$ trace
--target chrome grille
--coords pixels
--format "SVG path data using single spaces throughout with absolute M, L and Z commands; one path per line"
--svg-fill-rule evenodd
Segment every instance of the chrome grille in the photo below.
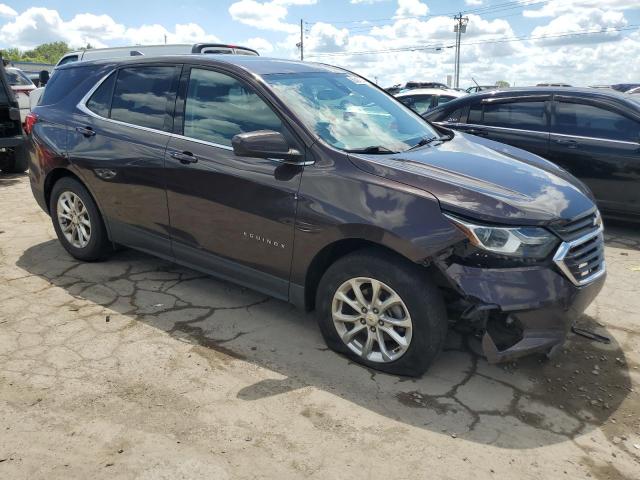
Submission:
M 564 240 L 554 256 L 554 262 L 571 282 L 578 286 L 584 285 L 594 280 L 604 274 L 606 267 L 604 255 L 604 246 L 603 229 L 598 211 L 568 223 L 561 227 L 554 227 L 554 232 Z
M 581 216 L 564 224 L 551 227 L 554 233 L 560 237 L 564 241 L 569 242 L 580 238 L 591 233 L 599 228 L 602 224 L 599 211 L 597 210 L 589 214 Z

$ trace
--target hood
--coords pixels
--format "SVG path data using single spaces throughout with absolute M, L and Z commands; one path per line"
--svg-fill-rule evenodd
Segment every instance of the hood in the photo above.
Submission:
M 489 140 L 456 132 L 452 140 L 423 147 L 412 151 L 389 155 L 378 155 L 350 154 L 349 158 L 358 167 L 370 173 L 400 182 L 428 192 L 436 197 L 444 210 L 455 212 L 468 217 L 493 223 L 530 225 L 552 223 L 557 221 L 570 220 L 595 208 L 595 204 L 589 191 L 582 183 L 567 172 L 542 158 L 520 149 Z

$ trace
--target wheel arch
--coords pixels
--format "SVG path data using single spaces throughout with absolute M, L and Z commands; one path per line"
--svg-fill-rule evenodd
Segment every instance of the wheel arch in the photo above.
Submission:
M 362 250 L 377 250 L 396 257 L 406 262 L 418 265 L 407 256 L 399 251 L 381 243 L 364 238 L 357 238 L 343 238 L 335 241 L 325 246 L 315 254 L 308 267 L 305 276 L 303 298 L 295 299 L 293 303 L 297 304 L 301 303 L 305 310 L 310 311 L 315 309 L 315 304 L 317 289 L 321 279 L 328 268 L 339 259 L 354 252 Z M 424 262 L 425 272 L 429 272 L 431 267 L 428 262 Z
M 62 167 L 52 169 L 46 176 L 43 184 L 44 190 L 44 197 L 46 204 L 47 211 L 50 215 L 50 205 L 51 195 L 54 185 L 63 178 L 71 178 L 77 181 L 87 189 L 99 212 L 107 232 L 108 237 L 111 239 L 111 234 L 107 220 L 105 217 L 100 205 L 90 187 L 80 176 L 68 168 Z

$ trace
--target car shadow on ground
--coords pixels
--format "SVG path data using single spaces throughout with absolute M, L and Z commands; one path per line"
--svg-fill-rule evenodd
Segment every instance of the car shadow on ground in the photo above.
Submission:
M 0 188 L 7 187 L 20 183 L 24 177 L 28 176 L 28 173 L 11 174 L 7 174 L 0 172 Z
M 626 222 L 620 220 L 606 219 L 604 220 L 605 228 L 605 241 L 607 246 L 619 248 L 631 249 L 640 251 L 640 223 Z
M 70 258 L 55 239 L 31 247 L 18 259 L 17 266 L 67 291 L 74 299 L 65 308 L 87 301 L 102 306 L 105 315 L 119 314 L 161 330 L 180 340 L 194 345 L 194 350 L 216 368 L 224 368 L 224 363 L 242 360 L 276 373 L 277 378 L 267 378 L 239 389 L 237 398 L 250 402 L 311 386 L 332 393 L 358 406 L 406 425 L 508 449 L 534 448 L 573 439 L 603 425 L 619 409 L 631 390 L 629 368 L 623 351 L 613 338 L 608 345 L 573 336 L 555 358 L 531 357 L 505 365 L 490 365 L 473 349 L 476 339 L 450 331 L 445 350 L 423 377 L 414 379 L 382 374 L 362 367 L 326 349 L 312 314 L 302 312 L 285 303 L 133 250 L 119 251 L 104 263 L 82 263 Z M 581 326 L 611 337 L 607 330 L 594 319 L 583 316 Z M 325 415 L 306 409 L 306 416 Z

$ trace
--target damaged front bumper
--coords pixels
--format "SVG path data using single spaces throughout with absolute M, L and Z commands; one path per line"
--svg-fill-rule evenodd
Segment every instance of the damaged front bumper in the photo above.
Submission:
M 441 264 L 440 269 L 453 285 L 467 307 L 462 317 L 475 323 L 480 323 L 484 331 L 482 342 L 483 351 L 490 363 L 506 362 L 529 354 L 541 352 L 550 355 L 564 343 L 573 324 L 594 299 L 602 288 L 606 275 L 604 271 L 590 282 L 578 287 L 552 266 L 495 269 L 474 267 L 453 263 L 446 266 Z M 505 342 L 500 338 L 500 328 L 509 325 L 514 333 L 512 341 Z

